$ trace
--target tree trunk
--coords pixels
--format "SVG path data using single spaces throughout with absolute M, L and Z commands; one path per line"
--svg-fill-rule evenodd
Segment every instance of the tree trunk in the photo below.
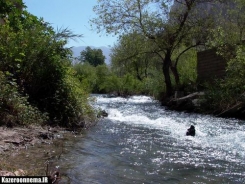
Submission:
M 162 69 L 163 70 L 164 78 L 165 78 L 166 92 L 167 97 L 170 97 L 172 94 L 172 85 L 171 81 L 170 74 L 169 70 L 171 65 L 171 58 L 170 58 L 171 56 L 170 51 L 167 51 L 166 55 L 165 53 L 165 56 Z
M 170 67 L 172 72 L 174 76 L 175 82 L 177 86 L 178 87 L 179 87 L 180 81 L 179 74 L 177 68 L 177 66 L 172 66 Z
M 142 81 L 142 79 L 140 75 L 138 67 L 136 69 L 136 76 L 139 81 Z

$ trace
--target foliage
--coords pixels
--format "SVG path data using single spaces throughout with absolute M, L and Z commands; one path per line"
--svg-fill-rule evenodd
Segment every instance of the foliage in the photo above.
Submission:
M 105 63 L 105 55 L 104 57 L 103 53 L 101 49 L 93 49 L 90 47 L 86 47 L 84 51 L 81 51 L 80 55 L 80 59 L 79 60 L 83 63 L 87 62 L 93 66 L 96 66 L 101 65 Z
M 54 107 L 57 107 L 53 110 L 57 111 L 55 113 L 55 117 L 58 122 L 61 122 L 63 126 L 74 127 L 79 127 L 81 128 L 86 127 L 93 123 L 96 120 L 94 112 L 92 108 L 88 103 L 89 95 L 86 90 L 82 87 L 80 82 L 79 81 L 79 80 L 74 77 L 75 72 L 72 68 L 68 67 L 66 71 L 66 77 L 62 80 L 63 84 L 61 85 L 60 89 L 57 90 L 55 96 L 56 103 Z M 59 116 L 56 115 L 58 114 Z
M 164 83 L 164 80 L 161 74 L 161 60 L 158 54 L 154 53 L 154 47 L 152 41 L 147 39 L 143 36 L 135 33 L 135 34 L 124 35 L 120 38 L 118 42 L 112 49 L 111 69 L 116 75 L 121 77 L 127 74 L 131 74 L 136 79 L 142 82 L 142 86 L 141 92 L 145 94 L 150 94 L 155 96 L 159 96 L 165 89 L 162 83 Z M 180 53 L 184 48 L 180 48 L 173 53 L 173 61 L 181 62 L 181 65 L 178 65 L 178 68 L 180 76 L 180 82 L 181 86 L 190 86 L 189 83 L 194 83 L 196 80 L 196 49 L 189 49 L 188 52 Z M 149 88 L 151 85 L 151 89 Z
M 195 91 L 196 91 L 195 86 L 196 86 L 197 72 L 197 51 L 194 49 L 190 49 L 189 51 L 184 53 L 179 59 L 181 63 L 181 65 L 178 65 L 178 69 L 180 76 L 180 85 L 175 87 L 177 87 L 177 90 L 182 90 L 188 93 Z
M 106 91 L 104 91 L 102 87 L 101 89 L 101 84 L 102 86 L 104 82 L 105 83 L 107 79 L 107 77 L 111 75 L 111 72 L 110 72 L 108 67 L 105 65 L 100 65 L 96 67 L 96 77 L 97 75 L 96 85 L 94 91 L 96 91 L 100 93 L 104 93 Z
M 225 4 L 224 5 L 223 10 L 224 12 L 217 17 L 219 21 L 214 28 L 209 31 L 211 32 L 209 35 L 208 44 L 210 47 L 214 47 L 218 48 L 218 54 L 222 55 L 225 59 L 226 57 L 228 62 L 231 59 L 235 56 L 235 50 L 236 45 L 241 43 L 244 39 L 245 23 L 244 25 L 245 15 L 244 13 L 245 5 L 243 0 L 234 0 L 236 1 L 229 2 Z
M 245 18 L 244 10 L 245 6 L 244 1 L 236 0 L 236 1 L 228 3 L 225 8 L 226 12 L 225 17 L 224 14 L 219 18 L 220 21 L 216 28 L 211 30 L 211 32 L 208 43 L 210 47 L 217 47 L 217 53 L 227 60 L 228 65 L 226 69 L 226 76 L 224 80 L 218 80 L 215 88 L 209 85 L 207 88 L 207 95 L 206 97 L 207 101 L 210 105 L 210 107 L 223 110 L 229 109 L 233 105 L 240 102 L 245 102 L 244 96 L 245 86 L 244 79 L 243 81 L 245 75 L 244 70 L 245 65 L 244 54 L 245 49 L 243 40 L 244 38 L 244 30 L 245 26 L 244 22 Z
M 164 81 L 161 75 L 161 69 L 159 70 L 157 57 L 152 53 L 147 52 L 149 48 L 148 44 L 142 35 L 136 34 L 132 34 L 128 35 L 125 35 L 120 38 L 119 43 L 112 48 L 112 62 L 110 66 L 104 65 L 99 65 L 95 67 L 86 62 L 84 63 L 78 63 L 73 66 L 76 72 L 76 76 L 77 76 L 83 86 L 87 88 L 90 92 L 95 93 L 114 93 L 118 95 L 125 96 L 135 94 L 142 94 L 158 96 L 158 94 L 164 90 L 163 86 L 160 84 Z M 131 42 L 132 39 L 137 40 L 138 44 Z
M 157 99 L 161 99 L 163 97 L 161 96 L 164 91 L 166 91 L 165 86 L 162 85 L 163 81 L 164 83 L 164 78 L 161 74 L 161 71 L 157 70 L 152 70 L 151 73 L 151 77 L 146 78 L 143 80 L 143 84 L 142 89 L 143 94 L 150 95 L 157 98 Z
M 227 70 L 225 79 L 216 80 L 215 84 L 210 85 L 206 85 L 206 91 L 205 100 L 203 105 L 203 109 L 207 108 L 212 110 L 219 111 L 224 111 L 239 103 L 245 103 L 244 92 L 245 92 L 245 88 L 244 75 L 245 77 L 244 69 L 245 65 L 244 54 L 245 49 L 243 45 L 239 46 L 238 45 L 236 52 L 236 56 L 228 62 Z M 208 107 L 204 107 L 207 106 L 208 104 Z
M 106 92 L 100 87 L 101 83 L 102 85 L 106 79 L 107 76 L 110 75 L 110 72 L 107 66 L 105 65 L 99 65 L 95 67 L 91 65 L 88 63 L 78 63 L 73 66 L 73 67 L 76 72 L 76 76 L 79 80 L 83 87 L 87 89 L 90 93 L 101 93 Z
M 94 93 L 115 93 L 118 95 L 124 96 L 136 94 L 141 94 L 152 95 L 157 96 L 160 90 L 163 91 L 161 83 L 163 79 L 159 78 L 160 73 L 153 70 L 150 72 L 153 77 L 151 78 L 144 78 L 143 80 L 139 80 L 136 76 L 129 72 L 122 75 L 118 75 L 118 73 L 112 70 L 106 65 L 101 65 L 94 67 L 86 63 L 82 64 L 80 63 L 73 66 L 76 72 L 76 76 L 79 80 L 82 86 Z
M 155 54 L 154 53 L 153 54 L 150 46 L 151 42 L 142 35 L 135 33 L 130 34 L 121 36 L 117 44 L 116 43 L 112 49 L 111 59 L 111 63 L 112 71 L 116 72 L 119 76 L 121 76 L 128 73 L 132 74 L 136 78 L 141 81 L 145 78 L 147 78 L 149 74 L 149 70 L 157 63 L 155 58 Z
M 30 106 L 36 107 L 43 113 L 48 115 L 49 123 L 65 126 L 86 126 L 85 123 L 93 119 L 93 113 L 88 101 L 88 92 L 80 84 L 75 77 L 75 72 L 72 68 L 70 59 L 71 55 L 71 50 L 65 47 L 68 38 L 81 35 L 74 35 L 67 29 L 60 30 L 56 33 L 49 24 L 23 10 L 21 17 L 21 19 L 16 19 L 14 28 L 11 25 L 11 20 L 6 20 L 5 24 L 1 26 L 0 33 L 0 72 L 9 73 L 9 81 L 16 81 L 16 87 L 21 94 L 19 95 L 27 96 Z
M 93 92 L 96 87 L 95 86 L 97 85 L 96 80 L 97 80 L 96 71 L 95 67 L 91 65 L 88 63 L 76 63 L 73 67 L 76 72 L 76 76 L 79 80 L 84 89 L 85 89 L 91 93 Z
M 91 20 L 92 23 L 96 25 L 96 28 L 99 32 L 104 30 L 108 33 L 121 34 L 119 35 L 137 33 L 152 41 L 151 46 L 155 49 L 150 51 L 157 54 L 161 60 L 161 66 L 165 81 L 166 91 L 168 96 L 172 95 L 172 85 L 170 73 L 170 66 L 174 71 L 176 83 L 177 85 L 179 83 L 178 70 L 177 66 L 178 62 L 172 63 L 173 55 L 177 50 L 183 48 L 179 46 L 185 45 L 185 48 L 179 53 L 183 53 L 200 44 L 206 39 L 206 28 L 210 28 L 213 22 L 209 12 L 205 11 L 201 11 L 203 6 L 199 6 L 201 2 L 197 0 L 189 1 L 176 1 L 162 0 L 158 1 L 146 0 L 135 0 L 129 1 L 125 0 L 121 1 L 109 0 L 100 0 L 94 10 L 98 16 L 97 18 Z M 138 44 L 133 38 L 132 40 L 133 44 Z
M 24 8 L 25 7 L 22 1 L 23 0 L 3 0 L 5 1 L 0 1 L 0 20 L 3 22 L 9 21 L 10 22 L 10 26 L 16 30 L 18 30 L 18 26 L 16 26 L 16 22 L 22 21 L 23 20 L 22 13 L 22 8 Z
M 222 85 L 222 88 L 226 89 L 230 91 L 230 95 L 234 97 L 237 96 L 238 96 L 245 92 L 245 79 L 244 81 L 245 75 L 245 69 L 244 71 L 245 65 L 245 53 L 244 55 L 245 49 L 245 45 L 241 45 L 236 47 L 236 54 L 235 58 L 231 59 L 228 63 L 227 70 L 227 74 L 226 79 Z
M 120 96 L 126 96 L 134 94 L 140 94 L 141 90 L 140 91 L 141 86 L 140 82 L 131 75 L 129 74 L 127 74 L 122 77 L 118 77 L 115 75 L 113 75 L 107 76 L 106 80 L 102 84 L 100 87 L 101 89 L 107 91 L 105 92 L 115 93 Z
M 0 71 L 0 115 L 1 119 L 0 121 L 0 125 L 4 124 L 8 126 L 12 126 L 17 124 L 20 125 L 27 125 L 35 123 L 39 124 L 43 123 L 48 120 L 47 119 L 47 115 L 45 113 L 41 113 L 37 108 L 31 105 L 28 101 L 28 96 L 24 96 L 18 91 L 18 87 L 16 81 L 12 80 L 8 80 L 11 74 L 9 73 L 4 74 L 4 73 Z

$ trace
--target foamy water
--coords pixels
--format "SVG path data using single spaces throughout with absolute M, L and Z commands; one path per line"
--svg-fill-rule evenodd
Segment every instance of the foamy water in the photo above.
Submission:
M 143 96 L 136 96 L 128 98 L 106 98 L 102 96 L 97 96 L 95 107 L 106 111 L 109 115 L 105 118 L 93 129 L 89 131 L 87 135 L 82 141 L 74 153 L 76 162 L 80 164 L 77 168 L 77 172 L 87 172 L 84 168 L 88 168 L 96 173 L 94 179 L 88 181 L 96 183 L 243 183 L 245 180 L 245 126 L 242 120 L 230 119 L 226 119 L 196 114 L 181 113 L 167 110 L 163 107 L 155 100 L 149 97 Z M 185 131 L 193 124 L 196 128 L 196 137 L 185 136 Z M 80 155 L 82 149 L 88 156 Z M 84 180 L 83 183 L 90 183 Z M 75 173 L 74 178 L 78 177 Z M 87 160 L 86 164 L 82 163 Z M 104 170 L 101 174 L 100 170 Z M 110 181 L 107 177 L 111 177 Z M 93 159 L 97 161 L 92 162 Z

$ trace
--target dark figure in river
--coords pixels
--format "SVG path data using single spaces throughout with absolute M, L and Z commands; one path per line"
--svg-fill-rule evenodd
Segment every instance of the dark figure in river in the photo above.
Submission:
M 189 136 L 195 136 L 195 128 L 192 124 L 189 129 L 187 129 L 186 135 Z

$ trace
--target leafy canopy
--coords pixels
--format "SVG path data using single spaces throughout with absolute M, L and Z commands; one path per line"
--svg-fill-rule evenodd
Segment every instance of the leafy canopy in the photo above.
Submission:
M 68 39 L 79 35 L 75 35 L 67 29 L 63 29 L 56 31 L 46 22 L 29 13 L 25 10 L 17 11 L 18 7 L 14 4 L 9 3 L 15 1 L 5 1 L 4 6 L 7 8 L 5 12 L 0 12 L 1 16 L 5 16 L 5 21 L 0 28 L 0 76 L 1 80 L 0 85 L 0 116 L 5 118 L 3 123 L 20 124 L 27 124 L 35 122 L 42 123 L 56 124 L 69 127 L 80 126 L 78 127 L 86 126 L 89 121 L 93 118 L 93 111 L 88 102 L 88 92 L 84 89 L 79 80 L 75 78 L 75 72 L 71 65 L 71 50 L 65 47 Z
M 88 46 L 88 47 L 84 48 L 86 49 L 80 53 L 80 58 L 79 60 L 83 63 L 87 62 L 93 66 L 103 65 L 105 62 L 105 55 L 104 57 L 103 53 L 101 49 L 92 49 L 92 48 Z

